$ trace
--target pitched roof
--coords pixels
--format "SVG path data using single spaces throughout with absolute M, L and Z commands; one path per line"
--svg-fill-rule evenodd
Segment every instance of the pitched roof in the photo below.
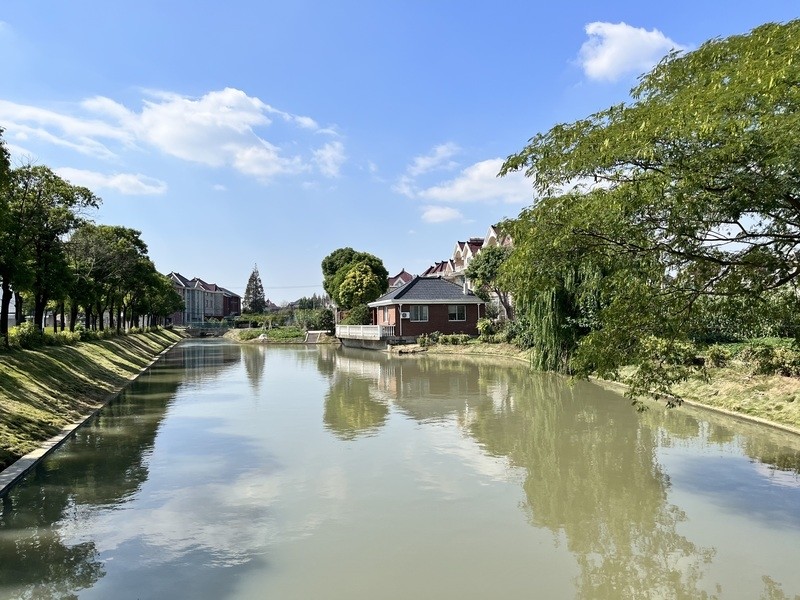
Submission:
M 388 281 L 389 287 L 398 287 L 403 284 L 408 282 L 413 279 L 413 275 L 409 273 L 403 268 L 398 274 L 392 277 L 389 277 Z
M 465 293 L 462 286 L 438 277 L 422 277 L 416 276 L 410 282 L 385 294 L 368 305 L 372 307 L 382 305 L 402 303 L 416 304 L 433 303 L 445 303 L 478 304 L 484 302 L 468 289 Z

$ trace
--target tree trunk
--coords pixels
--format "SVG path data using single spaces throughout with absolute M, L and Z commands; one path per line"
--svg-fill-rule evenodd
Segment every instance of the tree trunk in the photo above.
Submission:
M 104 308 L 99 301 L 96 305 L 97 313 L 96 311 L 97 326 L 97 330 L 104 331 Z
M 34 299 L 34 324 L 38 331 L 42 332 L 44 328 L 44 316 L 47 300 L 46 296 L 39 294 L 37 294 Z
M 506 314 L 507 320 L 513 320 L 513 307 L 511 302 L 510 302 L 508 293 L 506 292 L 495 289 L 495 293 L 496 293 L 501 304 Z
M 70 318 L 69 320 L 70 324 L 69 328 L 70 332 L 74 332 L 78 314 L 79 310 L 78 304 L 75 302 L 71 302 L 70 307 Z
M 0 333 L 3 337 L 5 346 L 8 347 L 9 343 L 8 334 L 9 327 L 8 327 L 10 303 L 12 297 L 12 293 L 7 279 L 3 279 L 2 284 L 2 300 L 0 300 Z
M 115 313 L 114 315 L 115 307 L 114 300 L 110 299 L 108 304 L 109 310 L 108 329 L 114 329 L 115 325 Z
M 23 321 L 23 304 L 21 294 L 17 291 L 14 292 L 15 310 L 15 321 L 16 325 L 20 325 Z

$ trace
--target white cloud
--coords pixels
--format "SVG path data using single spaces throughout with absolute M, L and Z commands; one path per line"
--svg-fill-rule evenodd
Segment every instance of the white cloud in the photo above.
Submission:
M 396 183 L 392 186 L 392 190 L 400 194 L 412 198 L 416 198 L 417 190 L 415 186 L 414 181 L 411 177 L 405 175 L 400 177 Z
M 422 220 L 428 223 L 437 223 L 450 221 L 464 218 L 461 212 L 451 207 L 435 206 L 423 206 Z
M 488 202 L 499 201 L 509 203 L 519 203 L 530 202 L 532 198 L 532 189 L 531 184 L 522 173 L 510 173 L 504 177 L 496 177 L 504 161 L 500 158 L 494 158 L 476 163 L 466 168 L 455 178 L 438 185 L 427 188 L 416 192 L 416 196 L 424 199 L 442 202 Z
M 316 163 L 326 175 L 335 176 L 346 158 L 343 143 L 336 141 L 317 150 L 310 149 L 289 156 L 282 147 L 303 147 L 295 135 L 306 131 L 332 133 L 331 129 L 321 130 L 314 119 L 281 111 L 238 89 L 226 88 L 194 97 L 159 91 L 149 91 L 139 112 L 130 109 L 112 99 L 100 96 L 84 100 L 79 106 L 82 116 L 63 114 L 50 110 L 0 100 L 0 122 L 5 123 L 9 135 L 22 135 L 100 158 L 118 160 L 119 147 L 143 149 L 147 145 L 176 158 L 213 167 L 230 167 L 263 181 L 282 175 L 291 175 L 307 171 Z M 284 125 L 276 131 L 273 117 L 279 118 Z M 271 141 L 262 136 L 269 129 Z
M 65 167 L 56 169 L 57 174 L 74 185 L 84 186 L 95 191 L 105 189 L 115 190 L 126 195 L 158 195 L 167 192 L 167 183 L 139 174 L 123 173 L 107 174 Z
M 18 104 L 0 99 L 0 122 L 2 122 L 8 136 L 13 139 L 36 139 L 55 145 L 68 148 L 80 153 L 105 159 L 112 158 L 114 154 L 101 139 L 127 144 L 133 141 L 132 134 L 111 124 L 95 119 L 83 119 L 36 107 Z
M 343 143 L 337 141 L 327 143 L 313 153 L 314 159 L 319 169 L 325 176 L 332 177 L 338 177 L 341 166 L 346 159 Z
M 223 192 L 227 191 L 227 187 L 225 185 L 221 184 L 216 184 L 214 185 L 213 186 L 213 190 L 216 191 Z
M 624 23 L 593 22 L 586 25 L 585 30 L 589 38 L 581 47 L 578 61 L 589 79 L 604 81 L 615 81 L 628 74 L 640 74 L 646 72 L 671 50 L 682 50 L 686 48 L 678 44 L 656 29 L 649 31 L 631 26 Z
M 408 174 L 413 177 L 435 170 L 450 169 L 457 167 L 457 163 L 449 159 L 461 150 L 456 144 L 448 142 L 434 147 L 430 153 L 426 155 L 415 157 L 412 164 L 408 169 Z

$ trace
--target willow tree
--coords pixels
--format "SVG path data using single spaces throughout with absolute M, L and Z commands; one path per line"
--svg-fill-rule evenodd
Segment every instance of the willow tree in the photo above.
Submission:
M 710 40 L 693 52 L 668 54 L 631 92 L 631 100 L 569 124 L 561 124 L 533 137 L 525 148 L 505 161 L 500 174 L 523 170 L 533 181 L 539 200 L 511 225 L 516 248 L 504 271 L 516 297 L 533 300 L 556 289 L 570 272 L 600 273 L 603 279 L 589 278 L 597 306 L 596 324 L 576 344 L 568 363 L 580 373 L 595 369 L 606 375 L 625 363 L 638 365 L 640 377 L 633 382 L 642 390 L 668 391 L 671 382 L 687 374 L 676 366 L 687 359 L 683 344 L 695 324 L 695 305 L 705 297 L 741 297 L 757 303 L 766 292 L 781 288 L 800 278 L 800 116 L 800 20 L 782 24 L 765 24 L 747 34 Z M 582 299 L 590 289 L 581 284 L 572 293 Z

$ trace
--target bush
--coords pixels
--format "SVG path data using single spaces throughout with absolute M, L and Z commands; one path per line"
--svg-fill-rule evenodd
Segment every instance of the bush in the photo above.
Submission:
M 482 318 L 477 321 L 477 329 L 479 333 L 479 336 L 482 341 L 490 341 L 491 337 L 496 333 L 496 329 L 495 325 L 491 319 L 486 318 Z
M 511 342 L 521 349 L 525 350 L 533 347 L 535 343 L 534 331 L 527 317 L 520 317 L 510 323 L 506 330 L 506 335 L 507 341 Z
M 246 329 L 242 331 L 239 335 L 239 341 L 246 341 L 254 339 L 265 333 L 263 329 L 250 328 L 252 329 Z
M 29 322 L 25 322 L 17 326 L 10 328 L 8 335 L 9 345 L 12 347 L 27 349 L 35 348 L 44 344 L 44 338 L 41 332 L 37 329 L 33 323 Z
M 449 334 L 445 335 L 441 335 L 439 338 L 439 343 L 443 344 L 458 345 L 463 345 L 467 343 L 471 338 L 468 334 Z
M 790 377 L 800 377 L 800 352 L 797 348 L 771 345 L 761 342 L 756 342 L 747 345 L 739 351 L 738 357 L 750 365 L 751 371 L 754 375 L 780 375 Z
M 299 327 L 283 327 L 281 328 L 274 328 L 265 332 L 269 340 L 280 341 L 301 339 L 305 339 L 305 331 Z
M 44 344 L 50 346 L 55 346 L 76 345 L 81 339 L 79 332 L 60 331 L 55 333 L 50 332 L 46 332 L 43 334 Z
M 346 325 L 367 325 L 371 324 L 371 313 L 369 307 L 365 304 L 354 307 L 349 311 L 344 319 L 342 319 L 341 324 Z
M 731 352 L 723 346 L 716 344 L 709 347 L 706 353 L 707 360 L 712 367 L 722 367 L 726 366 L 731 357 Z

